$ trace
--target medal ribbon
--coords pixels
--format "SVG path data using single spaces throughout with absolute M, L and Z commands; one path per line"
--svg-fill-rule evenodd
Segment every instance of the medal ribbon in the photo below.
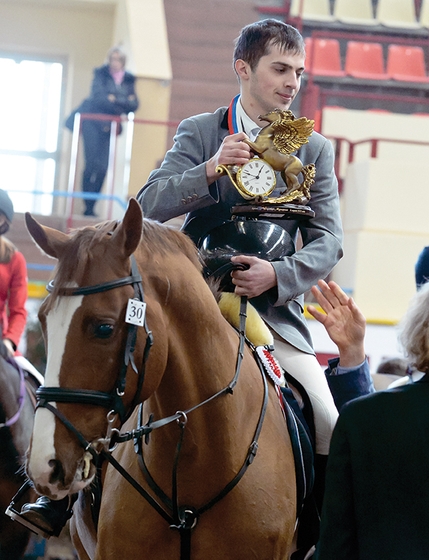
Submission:
M 237 114 L 236 109 L 240 94 L 239 94 L 233 98 L 229 106 L 228 111 L 228 129 L 230 134 L 233 134 L 238 132 L 241 130 L 238 128 L 237 119 Z

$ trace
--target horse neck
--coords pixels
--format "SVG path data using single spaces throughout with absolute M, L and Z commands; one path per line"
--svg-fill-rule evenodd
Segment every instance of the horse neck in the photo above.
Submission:
M 152 307 L 159 309 L 162 316 L 148 317 L 149 328 L 154 329 L 154 345 L 158 345 L 161 338 L 166 349 L 167 356 L 165 368 L 157 393 L 157 399 L 161 395 L 167 409 L 170 401 L 174 400 L 175 406 L 182 406 L 186 408 L 206 398 L 207 394 L 212 394 L 231 381 L 234 374 L 238 343 L 238 337 L 222 315 L 213 295 L 197 269 L 183 270 L 183 274 L 169 275 L 166 288 L 162 288 L 159 279 L 168 277 L 158 271 L 155 285 L 157 292 L 155 297 L 158 301 L 156 307 L 148 303 L 148 313 Z M 178 267 L 174 265 L 173 270 L 180 271 Z M 162 325 L 157 332 L 157 325 Z
M 168 356 L 167 363 L 162 379 L 155 396 L 149 404 L 157 418 L 169 416 L 179 410 L 185 411 L 193 408 L 224 389 L 233 381 L 235 375 L 239 345 L 238 335 L 223 317 L 213 299 L 213 304 L 209 301 L 197 303 L 188 301 L 185 314 L 179 315 L 174 309 L 168 323 Z M 198 408 L 192 415 L 198 416 L 200 421 L 207 426 L 207 432 L 212 432 L 214 420 L 220 431 L 222 427 L 233 421 L 234 415 L 239 413 L 239 401 L 247 389 L 246 378 L 249 374 L 249 362 L 256 367 L 252 357 L 247 355 L 246 367 L 239 373 L 240 395 L 233 399 L 225 394 Z M 204 434 L 204 429 L 199 433 Z

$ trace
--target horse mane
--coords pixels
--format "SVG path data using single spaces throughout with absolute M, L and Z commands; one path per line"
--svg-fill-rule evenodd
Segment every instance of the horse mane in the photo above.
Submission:
M 154 250 L 161 254 L 176 253 L 178 250 L 184 254 L 201 273 L 202 269 L 202 262 L 197 248 L 192 240 L 184 233 L 175 229 L 171 226 L 160 224 L 159 222 L 148 219 L 143 219 L 143 232 L 142 237 L 144 246 L 150 247 L 151 252 Z
M 49 305 L 53 305 L 62 289 L 70 284 L 71 279 L 79 285 L 82 281 L 88 263 L 93 256 L 93 249 L 100 241 L 114 232 L 119 225 L 119 221 L 111 220 L 92 226 L 88 226 L 70 231 L 66 250 L 60 258 L 54 271 L 54 282 Z M 180 251 L 187 257 L 200 273 L 202 273 L 202 263 L 196 246 L 188 236 L 181 232 L 152 220 L 143 219 L 143 227 L 142 240 L 139 247 L 149 256 L 156 254 L 166 255 Z

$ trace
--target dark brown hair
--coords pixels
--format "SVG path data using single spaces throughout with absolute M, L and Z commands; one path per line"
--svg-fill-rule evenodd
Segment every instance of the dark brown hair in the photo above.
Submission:
M 243 60 L 248 63 L 253 72 L 256 67 L 260 58 L 268 54 L 271 46 L 277 45 L 285 51 L 289 51 L 294 54 L 305 54 L 305 45 L 303 37 L 296 28 L 279 20 L 273 19 L 265 19 L 248 25 L 243 28 L 239 36 L 236 40 L 233 56 L 233 66 L 238 59 Z

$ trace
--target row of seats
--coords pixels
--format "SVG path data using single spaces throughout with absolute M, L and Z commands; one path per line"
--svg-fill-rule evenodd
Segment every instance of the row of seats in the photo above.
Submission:
M 422 0 L 419 17 L 417 17 L 415 0 L 378 0 L 374 14 L 372 0 L 334 0 L 332 13 L 330 0 L 291 0 L 289 17 L 301 17 L 305 19 L 324 21 L 336 21 L 347 24 L 368 25 L 380 25 L 391 27 L 409 29 L 429 28 L 429 0 Z
M 333 39 L 323 39 L 307 37 L 305 40 L 306 44 L 306 71 L 320 76 L 343 77 L 348 76 L 361 79 L 384 80 L 393 80 L 424 83 L 429 83 L 423 48 L 418 46 L 409 46 L 397 44 L 389 44 L 387 48 L 387 62 L 384 61 L 383 47 L 381 43 L 372 42 L 348 41 L 346 51 L 344 66 L 342 65 L 339 40 Z

